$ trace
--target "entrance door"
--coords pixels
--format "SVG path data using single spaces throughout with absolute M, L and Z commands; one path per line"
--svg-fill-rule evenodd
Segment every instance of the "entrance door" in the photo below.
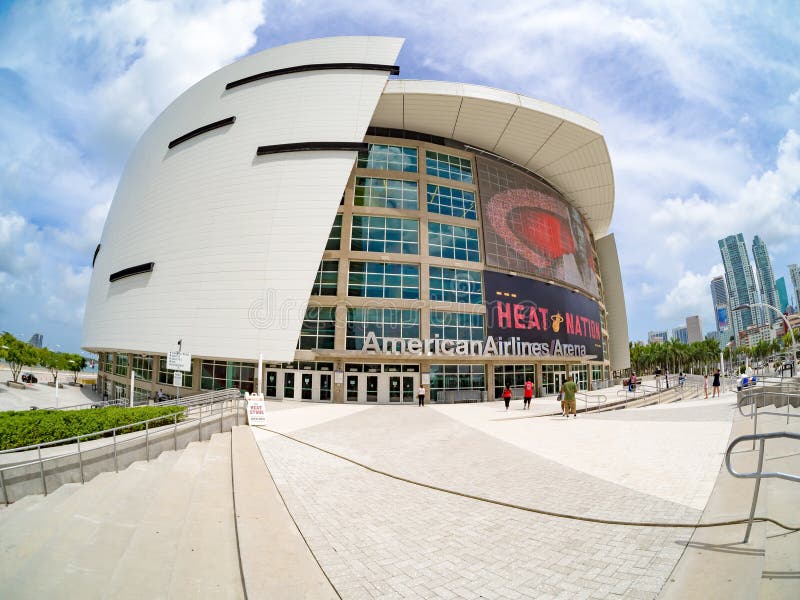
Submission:
M 283 399 L 290 400 L 296 399 L 296 394 L 299 395 L 297 387 L 297 373 L 290 371 L 285 371 L 283 375 Z
M 300 373 L 301 389 L 301 400 L 313 400 L 313 376 L 312 372 L 304 371 Z
M 357 374 L 347 374 L 346 379 L 346 401 L 351 402 L 359 402 L 359 384 L 360 376 Z
M 397 375 L 391 375 L 388 377 L 389 389 L 388 399 L 389 403 L 413 403 L 415 399 L 415 393 L 417 386 L 417 375 Z
M 366 400 L 369 404 L 369 402 L 377 403 L 378 399 L 378 387 L 379 375 L 365 375 L 366 383 Z
M 547 395 L 557 394 L 560 390 L 567 376 L 565 370 L 543 370 L 542 376 L 543 378 L 543 382 L 544 394 Z
M 278 371 L 269 371 L 269 369 L 266 373 L 265 392 L 265 396 L 271 398 L 278 398 Z

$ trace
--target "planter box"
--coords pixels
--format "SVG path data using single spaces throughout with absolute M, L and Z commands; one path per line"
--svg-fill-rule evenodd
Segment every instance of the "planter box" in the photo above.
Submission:
M 10 381 L 10 380 L 6 382 L 7 386 L 10 387 L 18 389 L 26 389 L 27 387 L 25 383 Z

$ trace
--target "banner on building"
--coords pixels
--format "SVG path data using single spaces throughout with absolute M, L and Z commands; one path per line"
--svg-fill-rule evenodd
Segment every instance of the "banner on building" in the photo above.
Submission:
M 593 356 L 602 361 L 603 355 L 600 310 L 598 304 L 581 294 L 565 288 L 526 278 L 489 271 L 484 271 L 484 284 L 487 313 L 486 317 L 487 335 L 506 340 L 513 340 L 515 344 L 534 344 L 538 355 L 567 356 Z

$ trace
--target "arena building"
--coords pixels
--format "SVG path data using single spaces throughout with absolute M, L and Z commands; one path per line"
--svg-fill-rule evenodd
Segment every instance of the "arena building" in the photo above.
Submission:
M 517 386 L 532 378 L 539 394 L 554 394 L 567 376 L 575 374 L 581 388 L 598 387 L 615 372 L 629 367 L 627 321 L 616 244 L 609 229 L 614 203 L 613 173 L 604 138 L 596 122 L 560 107 L 506 91 L 462 83 L 395 79 L 401 38 L 341 37 L 294 43 L 249 56 L 206 77 L 175 100 L 144 133 L 125 168 L 95 254 L 84 323 L 83 347 L 100 355 L 100 384 L 109 397 L 147 401 L 159 388 L 174 396 L 234 386 L 250 391 L 260 388 L 268 398 L 361 403 L 413 403 L 420 383 L 435 403 L 495 399 L 505 383 Z M 179 349 L 192 360 L 177 384 L 166 355 Z

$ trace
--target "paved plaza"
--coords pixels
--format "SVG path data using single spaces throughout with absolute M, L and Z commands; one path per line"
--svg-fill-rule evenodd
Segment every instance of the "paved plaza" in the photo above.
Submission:
M 655 598 L 691 538 L 691 529 L 616 526 L 540 515 L 448 494 L 387 477 L 270 432 L 253 430 L 270 471 L 288 507 L 327 575 L 344 598 Z M 628 521 L 697 522 L 714 485 L 731 429 L 734 395 L 719 398 L 566 419 L 558 416 L 527 418 L 519 405 L 506 412 L 500 403 L 414 407 L 310 406 L 270 404 L 269 427 L 393 475 L 419 482 L 508 503 L 579 516 Z
M 494 599 L 615 598 L 674 600 L 703 599 L 796 598 L 800 568 L 800 533 L 756 522 L 750 544 L 742 544 L 744 525 L 707 529 L 621 525 L 586 521 L 590 519 L 632 522 L 687 523 L 726 521 L 747 516 L 754 482 L 732 478 L 721 465 L 729 438 L 752 430 L 752 422 L 737 413 L 733 392 L 717 397 L 567 418 L 545 414 L 556 406 L 553 399 L 535 399 L 532 411 L 523 411 L 518 400 L 506 412 L 501 402 L 417 407 L 268 402 L 268 429 L 242 427 L 132 465 L 118 473 L 102 473 L 85 484 L 65 484 L 46 497 L 30 495 L 0 511 L 0 597 L 29 598 L 190 597 L 250 599 L 339 598 L 346 600 L 480 598 Z M 800 486 L 783 481 L 765 480 L 757 513 L 796 526 Z M 784 440 L 769 446 L 766 467 L 793 473 L 800 471 L 796 442 Z M 764 415 L 758 419 L 760 431 L 800 430 L 800 423 L 786 424 L 786 417 Z M 747 447 L 736 451 L 736 467 L 752 470 L 755 455 Z

